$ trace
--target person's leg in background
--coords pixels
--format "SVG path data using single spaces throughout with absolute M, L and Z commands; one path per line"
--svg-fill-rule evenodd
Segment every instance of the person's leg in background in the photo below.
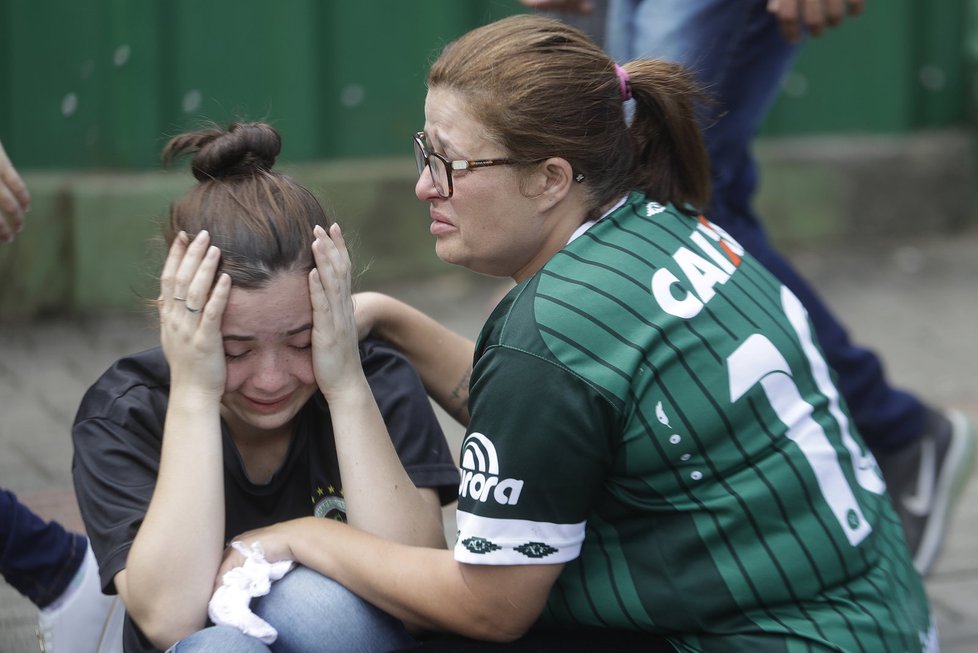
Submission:
M 772 247 L 751 203 L 757 186 L 757 166 L 751 154 L 751 143 L 777 94 L 783 74 L 789 69 L 799 48 L 785 40 L 765 0 L 726 2 L 719 0 L 609 0 L 605 48 L 621 63 L 638 58 L 663 58 L 680 63 L 694 71 L 708 96 L 716 103 L 703 111 L 703 128 L 712 168 L 713 199 L 707 216 L 733 236 L 797 295 L 808 311 L 827 360 L 837 375 L 837 383 L 858 429 L 881 465 L 918 569 L 926 574 L 938 555 L 953 498 L 969 474 L 974 457 L 974 431 L 962 414 L 933 410 L 911 394 L 890 386 L 877 354 L 852 342 L 847 332 L 818 295 L 785 258 Z
M 38 640 L 47 653 L 66 651 L 85 653 L 95 651 L 113 599 L 102 594 L 95 560 L 85 536 L 65 530 L 60 524 L 44 520 L 19 501 L 13 493 L 0 488 L 0 573 L 8 583 L 39 608 Z

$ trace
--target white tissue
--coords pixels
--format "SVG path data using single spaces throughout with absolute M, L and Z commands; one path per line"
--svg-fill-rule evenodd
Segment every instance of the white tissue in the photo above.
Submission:
M 242 542 L 236 541 L 230 545 L 246 557 L 243 565 L 229 570 L 222 578 L 222 584 L 214 593 L 208 604 L 208 615 L 214 624 L 231 626 L 237 628 L 245 634 L 255 637 L 267 644 L 274 642 L 278 634 L 275 628 L 253 613 L 249 606 L 252 598 L 265 595 L 270 591 L 271 583 L 283 577 L 293 566 L 293 561 L 287 560 L 270 563 L 265 560 L 264 553 L 259 543 L 255 542 L 249 550 Z

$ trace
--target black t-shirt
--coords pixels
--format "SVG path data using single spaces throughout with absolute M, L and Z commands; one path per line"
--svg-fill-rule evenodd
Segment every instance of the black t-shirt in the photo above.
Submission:
M 73 474 L 76 493 L 89 538 L 100 565 L 102 584 L 108 593 L 116 593 L 112 578 L 125 567 L 129 550 L 149 505 L 157 477 L 169 388 L 169 370 L 161 349 L 157 348 L 120 359 L 99 378 L 83 397 L 72 431 L 74 449 Z M 284 463 L 267 484 L 254 484 L 248 479 L 236 448 L 222 422 L 225 489 L 225 540 L 245 531 L 308 515 L 345 520 L 345 509 L 328 405 L 318 391 L 298 413 L 296 432 Z M 367 339 L 360 344 L 361 363 L 402 464 L 416 486 L 436 489 L 444 505 L 456 499 L 459 477 L 447 443 L 417 373 L 402 356 L 385 343 Z M 127 617 L 125 637 L 125 651 L 154 651 Z

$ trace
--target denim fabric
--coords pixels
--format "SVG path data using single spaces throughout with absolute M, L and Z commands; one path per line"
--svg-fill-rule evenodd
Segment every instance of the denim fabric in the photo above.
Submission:
M 70 583 L 85 557 L 87 541 L 84 536 L 66 531 L 61 525 L 55 522 L 46 522 L 21 503 L 12 492 L 0 488 L 0 573 L 9 584 L 40 608 L 44 608 L 61 596 Z
M 199 652 L 220 653 L 268 653 L 271 649 L 258 639 L 244 634 L 236 628 L 228 626 L 211 626 L 200 631 L 179 642 L 167 649 L 166 653 L 195 653 Z
M 791 65 L 799 47 L 785 42 L 774 17 L 766 11 L 766 0 L 609 0 L 606 49 L 620 63 L 639 58 L 659 58 L 675 61 L 691 69 L 715 104 L 700 111 L 703 130 L 711 161 L 713 197 L 707 216 L 731 235 L 801 299 L 808 312 L 827 361 L 837 375 L 837 384 L 858 429 L 875 454 L 891 451 L 921 435 L 927 426 L 927 408 L 915 397 L 889 385 L 877 354 L 852 342 L 846 331 L 812 287 L 770 243 L 752 204 L 758 175 L 750 144 L 777 94 L 782 77 Z
M 298 567 L 273 584 L 268 595 L 253 600 L 251 606 L 253 612 L 277 629 L 279 637 L 269 646 L 230 627 L 211 627 L 200 631 L 171 647 L 172 653 L 190 653 L 255 652 L 296 653 L 311 652 L 324 653 L 388 651 L 413 645 L 415 641 L 399 621 L 356 596 L 339 584 L 307 568 Z

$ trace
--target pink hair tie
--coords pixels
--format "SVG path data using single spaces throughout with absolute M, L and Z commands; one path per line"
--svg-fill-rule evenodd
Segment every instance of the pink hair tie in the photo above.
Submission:
M 619 81 L 619 89 L 623 101 L 626 101 L 632 98 L 632 91 L 629 76 L 626 70 L 617 64 L 615 64 L 614 68 Z

